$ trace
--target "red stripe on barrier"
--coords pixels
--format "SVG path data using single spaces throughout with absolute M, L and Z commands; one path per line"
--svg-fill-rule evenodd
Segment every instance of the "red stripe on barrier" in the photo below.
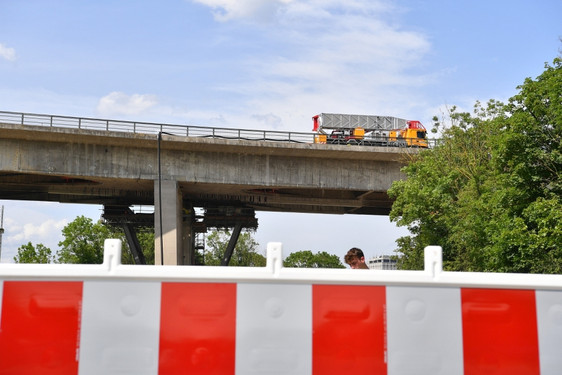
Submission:
M 4 281 L 0 333 L 0 374 L 77 374 L 78 370 L 79 325 L 80 325 L 82 293 L 82 282 L 58 282 Z
M 236 284 L 204 283 L 162 283 L 159 362 L 159 374 L 218 374 L 223 375 L 234 374 L 235 366 L 236 300 Z
M 482 374 L 530 375 L 540 374 L 537 326 L 535 300 L 535 292 L 531 290 L 475 289 L 461 288 L 463 324 L 463 346 L 465 375 Z
M 387 374 L 386 356 L 385 287 L 378 286 L 313 285 L 313 375 L 370 374 Z

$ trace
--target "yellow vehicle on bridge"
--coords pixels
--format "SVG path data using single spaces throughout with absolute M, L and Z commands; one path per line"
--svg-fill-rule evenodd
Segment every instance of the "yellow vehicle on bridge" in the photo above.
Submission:
M 360 115 L 340 114 L 331 114 L 323 113 L 313 117 L 313 129 L 317 134 L 314 139 L 314 143 L 335 144 L 348 144 L 374 146 L 417 147 L 428 148 L 427 132 L 424 126 L 418 121 L 411 121 L 389 116 Z

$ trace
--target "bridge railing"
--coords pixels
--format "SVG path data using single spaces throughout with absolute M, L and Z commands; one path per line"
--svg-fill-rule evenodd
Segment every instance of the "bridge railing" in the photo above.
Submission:
M 238 140 L 284 142 L 301 143 L 314 143 L 315 133 L 260 130 L 211 127 L 143 122 L 89 118 L 79 117 L 0 111 L 0 123 L 36 126 L 79 129 L 133 133 L 138 134 L 157 134 L 161 132 L 170 135 Z M 361 145 L 369 145 L 367 140 L 359 140 L 354 144 Z M 431 138 L 428 142 L 430 148 L 436 144 L 437 140 Z
M 147 134 L 157 134 L 161 132 L 171 135 L 242 140 L 287 142 L 306 143 L 314 143 L 314 133 L 259 130 L 197 126 L 189 125 L 180 125 L 144 122 L 127 121 L 64 116 L 0 111 L 0 122 L 4 123 L 36 126 L 69 128 Z

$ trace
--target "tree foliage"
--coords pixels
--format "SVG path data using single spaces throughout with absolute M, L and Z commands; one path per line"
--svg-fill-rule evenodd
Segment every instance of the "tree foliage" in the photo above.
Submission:
M 394 183 L 389 193 L 395 200 L 390 217 L 400 225 L 408 226 L 411 235 L 398 240 L 401 268 L 418 269 L 423 268 L 423 247 L 430 245 L 443 246 L 444 267 L 451 270 L 550 273 L 562 273 L 562 175 L 562 95 L 562 59 L 555 59 L 553 65 L 545 64 L 545 71 L 535 79 L 527 78 L 507 104 L 491 100 L 484 106 L 477 102 L 473 113 L 457 113 L 453 107 L 448 118 L 450 124 L 443 132 L 442 143 L 433 149 L 420 152 L 404 170 L 408 178 Z
M 292 252 L 283 262 L 285 267 L 306 268 L 346 268 L 341 262 L 337 255 L 330 254 L 326 252 L 319 252 L 315 254 L 308 250 Z
M 62 231 L 64 238 L 59 244 L 61 248 L 58 252 L 57 262 L 63 263 L 99 264 L 103 263 L 104 240 L 110 238 L 115 238 L 114 234 L 108 226 L 102 224 L 101 222 L 93 223 L 92 219 L 84 216 L 78 216 L 75 220 L 64 227 Z
M 134 264 L 134 260 L 127 243 L 123 232 L 118 228 L 106 225 L 101 221 L 94 223 L 92 219 L 82 216 L 80 216 L 63 228 L 62 232 L 64 239 L 58 244 L 62 248 L 52 255 L 52 251 L 41 243 L 34 247 L 31 242 L 20 247 L 14 261 L 17 263 L 52 263 L 102 264 L 103 260 L 104 243 L 106 239 L 115 238 L 122 240 L 122 264 Z M 137 235 L 139 242 L 144 254 L 147 264 L 154 264 L 154 235 L 153 231 L 139 231 Z
M 154 231 L 152 228 L 137 231 L 137 237 L 146 261 L 146 264 L 153 265 L 155 261 L 154 251 L 155 247 L 155 238 Z M 127 258 L 122 260 L 122 264 L 134 264 L 134 260 L 128 245 L 127 244 L 124 248 L 123 252 L 125 252 Z
M 266 258 L 257 252 L 258 244 L 249 232 L 242 232 L 240 234 L 228 266 L 247 266 L 262 267 L 266 265 Z M 206 250 L 203 255 L 204 265 L 212 265 L 216 266 L 221 265 L 221 261 L 225 254 L 232 232 L 219 230 L 213 230 L 206 238 Z
M 100 220 L 94 223 L 92 219 L 82 216 L 80 216 L 66 226 L 62 231 L 64 238 L 58 245 L 62 247 L 57 253 L 57 263 L 102 264 L 103 258 L 104 243 L 106 239 L 114 238 L 122 240 L 122 251 L 121 264 L 134 264 L 134 260 L 123 232 L 120 228 L 107 225 Z M 137 238 L 146 260 L 146 264 L 154 264 L 154 231 L 143 230 L 137 232 Z
M 52 254 L 51 249 L 47 247 L 42 244 L 38 244 L 35 246 L 30 242 L 26 244 L 19 247 L 16 256 L 13 258 L 15 263 L 34 263 L 43 264 L 50 263 L 54 261 L 54 257 Z

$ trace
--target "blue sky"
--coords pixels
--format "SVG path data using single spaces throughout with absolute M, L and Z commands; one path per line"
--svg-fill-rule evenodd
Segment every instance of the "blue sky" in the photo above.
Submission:
M 562 2 L 553 0 L 526 1 L 364 0 L 169 0 L 84 1 L 0 0 L 0 110 L 224 127 L 302 131 L 312 131 L 312 116 L 321 112 L 388 115 L 420 121 L 429 126 L 433 117 L 453 105 L 469 111 L 477 100 L 508 100 L 526 77 L 536 77 L 560 52 Z M 385 217 L 301 215 L 259 213 L 260 227 L 256 235 L 263 249 L 268 241 L 282 241 L 286 252 L 308 249 L 343 254 L 351 246 L 361 246 L 369 256 L 392 253 L 395 239 L 408 232 L 395 226 Z M 100 207 L 74 206 L 45 203 L 0 201 L 5 207 L 2 261 L 9 261 L 23 242 L 42 243 L 56 250 L 62 227 L 81 214 L 99 219 Z M 333 237 L 336 232 L 348 233 L 358 227 L 360 235 L 353 238 Z

